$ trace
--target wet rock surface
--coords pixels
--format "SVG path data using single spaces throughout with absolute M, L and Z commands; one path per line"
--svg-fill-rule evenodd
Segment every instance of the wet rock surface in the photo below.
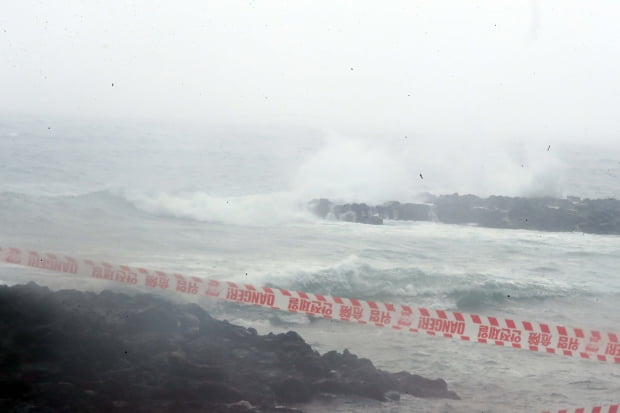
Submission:
M 55 292 L 31 283 L 12 287 L 0 286 L 0 411 L 15 412 L 289 412 L 300 411 L 286 406 L 305 402 L 322 393 L 358 395 L 379 400 L 397 400 L 401 392 L 420 397 L 458 398 L 441 379 L 431 380 L 404 372 L 390 373 L 375 368 L 370 360 L 357 357 L 346 350 L 342 353 L 331 351 L 322 355 L 315 351 L 296 333 L 258 335 L 256 331 L 214 319 L 197 304 L 178 305 L 150 295 L 129 296 L 107 291 L 97 294 L 66 290 Z
M 382 205 L 372 206 L 365 204 L 336 204 L 326 199 L 313 200 L 310 204 L 311 211 L 322 218 L 371 224 L 382 224 L 384 219 L 399 220 L 432 221 L 453 224 L 475 224 L 483 227 L 564 232 L 579 232 L 599 234 L 620 234 L 620 200 L 612 199 L 583 199 L 569 196 L 565 199 L 551 198 L 529 198 L 494 196 L 483 198 L 472 195 L 460 195 L 456 194 L 436 196 L 427 194 L 423 203 L 411 203 L 389 202 Z

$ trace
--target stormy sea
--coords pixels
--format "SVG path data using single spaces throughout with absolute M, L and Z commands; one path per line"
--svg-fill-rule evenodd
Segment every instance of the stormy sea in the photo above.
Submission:
M 587 146 L 532 138 L 523 142 L 430 142 L 414 137 L 347 137 L 286 128 L 112 123 L 18 120 L 0 123 L 0 244 L 216 279 L 316 293 L 617 332 L 620 325 L 620 236 L 613 229 L 618 223 L 618 203 L 601 200 L 620 199 L 620 146 Z M 614 364 L 402 332 L 212 301 L 205 297 L 193 301 L 212 316 L 263 334 L 296 332 L 319 353 L 348 350 L 387 372 L 408 371 L 430 379 L 442 378 L 461 399 L 415 397 L 405 393 L 397 400 L 378 400 L 356 396 L 314 399 L 297 407 L 308 412 L 539 412 L 620 403 L 620 370 Z M 403 219 L 386 213 L 379 217 L 377 207 L 393 201 L 428 206 L 441 197 L 469 195 L 481 200 L 498 195 L 555 210 L 573 202 L 573 212 L 595 217 L 566 228 L 537 226 L 536 222 L 547 223 L 533 207 L 520 224 L 485 225 L 485 205 L 474 206 L 480 219 L 444 220 L 430 208 L 423 219 Z M 11 286 L 32 282 L 56 290 L 139 292 L 100 280 L 2 264 L 0 268 L 0 284 Z M 337 207 L 357 203 L 374 207 L 370 214 L 379 220 L 356 219 Z M 179 303 L 187 299 L 163 292 L 160 297 Z M 316 211 L 321 198 L 330 210 Z

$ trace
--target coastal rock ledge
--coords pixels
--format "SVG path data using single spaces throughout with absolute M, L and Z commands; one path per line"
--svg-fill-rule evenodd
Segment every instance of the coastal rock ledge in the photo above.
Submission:
M 385 203 L 381 205 L 369 205 L 364 203 L 338 204 L 326 199 L 314 199 L 309 204 L 310 210 L 321 218 L 368 224 L 381 225 L 384 220 L 429 221 L 461 225 L 476 225 L 482 227 L 509 229 L 520 229 L 557 232 L 577 232 L 612 235 L 620 235 L 620 199 L 582 199 L 577 197 L 557 198 L 530 198 L 495 196 L 483 198 L 472 195 L 462 195 L 456 194 L 435 196 L 431 194 L 424 194 L 420 203 L 402 203 L 395 201 Z
M 95 293 L 64 290 L 54 292 L 33 283 L 9 287 L 0 285 L 0 412 L 299 412 L 299 406 L 320 394 L 356 395 L 378 400 L 397 399 L 403 392 L 418 397 L 459 399 L 443 379 L 431 380 L 405 372 L 391 373 L 375 368 L 370 360 L 358 357 L 345 350 L 342 354 L 332 350 L 322 355 L 315 351 L 296 333 L 258 335 L 255 329 L 239 327 L 213 318 L 198 304 L 181 305 L 147 294 L 132 296 L 106 291 Z

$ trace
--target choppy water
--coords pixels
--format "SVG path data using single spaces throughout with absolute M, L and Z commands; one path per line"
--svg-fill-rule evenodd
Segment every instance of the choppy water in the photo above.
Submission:
M 553 146 L 554 154 L 535 153 L 535 145 L 497 147 L 488 159 L 462 160 L 462 169 L 456 168 L 452 151 L 432 164 L 419 158 L 424 156 L 387 138 L 379 142 L 331 139 L 326 143 L 313 131 L 172 129 L 159 126 L 77 125 L 69 123 L 16 122 L 0 124 L 0 243 L 16 245 L 198 275 L 349 297 L 378 300 L 613 331 L 619 331 L 620 276 L 620 237 L 582 234 L 490 229 L 429 223 L 388 222 L 383 227 L 317 220 L 305 210 L 305 201 L 320 195 L 360 201 L 409 200 L 421 191 L 511 195 L 556 194 L 589 197 L 620 197 L 616 174 L 620 175 L 620 150 Z M 222 316 L 263 332 L 295 329 L 320 351 L 350 349 L 388 370 L 407 370 L 431 377 L 442 377 L 463 397 L 461 401 L 425 400 L 404 397 L 400 402 L 382 403 L 350 399 L 310 406 L 315 411 L 372 411 L 487 412 L 540 411 L 620 402 L 620 369 L 615 365 L 326 321 L 310 322 L 306 317 L 204 303 Z M 100 289 L 106 286 L 98 281 L 78 279 L 0 265 L 0 280 L 11 283 L 33 279 L 58 287 Z M 416 176 L 424 166 L 424 183 Z

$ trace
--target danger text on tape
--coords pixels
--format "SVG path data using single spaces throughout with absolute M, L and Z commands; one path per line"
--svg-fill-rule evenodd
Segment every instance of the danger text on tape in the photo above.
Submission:
M 203 296 L 291 312 L 302 313 L 325 318 L 366 324 L 398 330 L 488 344 L 616 363 L 620 363 L 620 341 L 616 333 L 560 326 L 451 311 L 435 310 L 420 307 L 322 295 L 276 288 L 262 287 L 164 272 L 113 264 L 10 247 L 0 247 L 0 262 L 84 276 L 99 279 L 199 296 Z

